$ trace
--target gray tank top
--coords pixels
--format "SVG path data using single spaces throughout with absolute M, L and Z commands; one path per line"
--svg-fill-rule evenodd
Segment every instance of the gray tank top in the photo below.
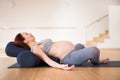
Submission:
M 51 39 L 45 39 L 43 40 L 38 42 L 37 44 L 40 45 L 40 44 L 43 45 L 43 51 L 48 55 L 49 52 L 53 42 L 52 41 Z M 33 45 L 33 47 L 34 47 L 34 46 Z M 32 52 L 32 49 L 31 50 Z

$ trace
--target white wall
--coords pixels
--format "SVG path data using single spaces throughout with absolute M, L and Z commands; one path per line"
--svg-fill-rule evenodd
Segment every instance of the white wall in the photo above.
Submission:
M 41 26 L 49 27 L 58 26 L 81 26 L 79 27 L 86 25 L 94 20 L 99 18 L 103 16 L 108 13 L 107 9 L 107 6 L 112 3 L 112 4 L 116 4 L 116 0 L 96 0 L 61 0 L 12 0 L 10 1 L 14 1 L 14 3 L 13 7 L 10 7 L 8 4 L 8 2 L 9 0 L 0 0 L 0 26 L 13 27 L 17 27 L 26 26 L 24 27 L 36 26 L 40 27 Z M 113 1 L 113 2 L 109 2 L 111 1 Z
M 3 47 L 1 48 L 5 47 L 6 43 L 12 40 L 13 40 L 14 36 L 19 32 L 24 31 L 32 32 L 37 38 L 37 40 L 41 39 L 41 37 L 48 37 L 52 38 L 56 40 L 69 40 L 75 42 L 80 42 L 84 44 L 85 42 L 85 38 L 84 27 L 88 24 L 101 17 L 108 13 L 108 6 L 112 4 L 119 4 L 119 0 L 10 0 L 14 3 L 12 7 L 10 4 L 12 4 L 8 2 L 9 0 L 0 0 L 0 48 Z M 36 29 L 21 29 L 18 27 L 53 27 L 55 28 L 53 29 L 40 29 L 42 28 Z M 56 29 L 55 27 L 63 27 L 63 29 Z M 64 27 L 68 27 L 68 29 L 64 29 Z M 70 28 L 73 27 L 73 29 Z M 40 38 L 38 37 L 39 35 L 40 37 Z M 16 29 L 11 29 L 14 28 Z

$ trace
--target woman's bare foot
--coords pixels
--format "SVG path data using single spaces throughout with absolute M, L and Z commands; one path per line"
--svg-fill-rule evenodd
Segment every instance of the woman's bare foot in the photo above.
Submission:
M 109 62 L 109 58 L 105 58 L 105 59 L 100 60 L 100 63 L 108 63 Z

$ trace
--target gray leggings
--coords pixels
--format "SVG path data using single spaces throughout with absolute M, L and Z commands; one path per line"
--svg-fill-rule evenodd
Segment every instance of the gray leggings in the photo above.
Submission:
M 98 48 L 94 47 L 89 47 L 85 48 L 84 45 L 83 45 L 79 43 L 80 44 L 75 45 L 75 50 L 74 50 L 67 55 L 62 61 L 61 63 L 70 65 L 74 65 L 73 64 L 77 66 L 78 65 L 80 65 L 88 61 L 89 60 L 90 60 L 92 64 L 99 64 L 99 58 L 100 52 Z

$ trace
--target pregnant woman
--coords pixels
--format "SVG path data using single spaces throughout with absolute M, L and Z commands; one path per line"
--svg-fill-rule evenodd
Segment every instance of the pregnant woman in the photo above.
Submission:
M 50 66 L 52 67 L 68 70 L 73 69 L 75 66 L 80 65 L 88 61 L 89 59 L 91 63 L 94 64 L 107 63 L 109 60 L 109 58 L 104 59 L 100 60 L 100 52 L 98 48 L 94 47 L 89 47 L 85 48 L 84 45 L 80 44 L 80 43 L 75 46 L 74 46 L 72 42 L 68 41 L 57 41 L 55 42 L 50 39 L 45 39 L 39 42 L 37 42 L 35 41 L 35 37 L 30 33 L 24 32 L 22 32 L 17 34 L 14 40 L 14 44 L 17 46 L 30 50 L 42 60 Z M 59 58 L 61 60 L 60 63 L 58 63 L 49 58 L 48 56 L 51 56 Z

